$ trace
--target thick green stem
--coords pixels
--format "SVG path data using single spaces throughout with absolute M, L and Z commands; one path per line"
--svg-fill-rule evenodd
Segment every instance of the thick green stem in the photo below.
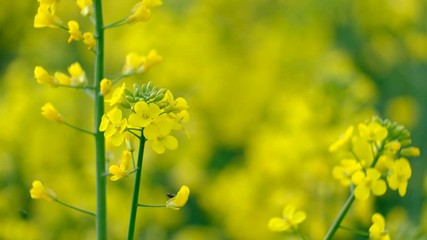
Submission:
M 102 4 L 102 0 L 96 0 L 93 2 L 94 6 L 95 32 L 95 36 L 97 40 L 96 44 L 95 59 L 94 81 L 95 89 L 95 122 L 94 120 L 96 147 L 96 203 L 97 207 L 96 212 L 96 234 L 98 240 L 103 240 L 107 239 L 107 216 L 106 197 L 105 156 L 105 141 L 103 133 L 99 131 L 99 128 L 104 111 L 104 99 L 100 92 L 100 83 L 103 78 L 104 64 L 104 31 L 103 27 Z
M 141 135 L 139 150 L 137 160 L 135 179 L 131 208 L 130 218 L 128 231 L 127 240 L 132 240 L 134 239 L 134 235 L 136 219 L 138 206 L 140 185 L 142 169 L 143 160 L 144 148 L 146 139 L 142 136 Z

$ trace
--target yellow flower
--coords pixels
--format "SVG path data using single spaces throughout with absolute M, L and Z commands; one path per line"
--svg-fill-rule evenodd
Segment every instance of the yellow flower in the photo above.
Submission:
M 59 123 L 63 123 L 64 121 L 61 115 L 56 109 L 50 102 L 48 102 L 41 108 L 42 112 L 41 113 L 45 118 L 51 121 Z
M 81 13 L 83 16 L 87 16 L 87 15 L 91 14 L 91 13 L 93 9 L 93 1 L 91 0 L 77 0 L 76 2 L 81 11 Z
M 380 124 L 376 122 L 370 122 L 368 125 L 361 123 L 358 126 L 359 133 L 362 138 L 370 142 L 382 141 L 383 140 L 387 137 L 388 133 L 387 129 Z
M 127 124 L 127 123 L 126 119 L 122 119 L 122 112 L 116 107 L 115 107 L 102 117 L 101 123 L 99 129 L 99 131 L 103 131 L 105 137 L 110 139 L 112 144 L 115 146 L 118 146 L 122 144 L 124 140 L 124 132 L 126 128 Z
M 129 117 L 129 124 L 135 127 L 139 127 L 143 128 L 147 126 L 156 118 L 160 115 L 161 111 L 159 107 L 154 103 L 147 104 L 147 103 L 143 101 L 140 101 L 135 104 L 133 109 L 135 113 L 132 113 Z
M 47 5 L 40 5 L 40 6 L 34 19 L 34 27 L 37 28 L 42 28 L 47 27 L 56 28 L 61 27 L 63 23 L 61 19 L 55 15 L 53 9 L 52 9 Z
M 61 1 L 59 0 L 38 0 L 38 1 L 41 7 L 42 6 L 49 8 L 52 13 L 55 13 L 56 9 L 56 5 Z
M 126 150 L 122 152 L 121 162 L 120 162 L 119 166 L 115 165 L 110 166 L 109 171 L 110 174 L 112 174 L 111 180 L 114 181 L 116 181 L 128 175 L 128 170 L 129 170 L 132 157 L 130 151 L 128 151 Z
M 145 71 L 146 71 L 153 66 L 157 64 L 162 60 L 162 56 L 159 55 L 156 50 L 151 50 L 148 54 L 146 60 L 144 64 Z
M 161 115 L 161 116 L 152 121 L 152 123 L 145 127 L 143 132 L 144 136 L 147 140 L 154 152 L 160 154 L 164 153 L 166 149 L 175 150 L 178 146 L 178 142 L 176 138 L 170 135 L 172 129 L 173 121 L 166 115 Z
M 387 180 L 389 187 L 393 190 L 398 190 L 400 196 L 405 197 L 409 178 L 410 179 L 412 172 L 410 164 L 408 160 L 404 158 L 401 158 L 394 162 L 394 163 L 390 170 L 390 173 L 388 177 L 387 176 Z
M 81 67 L 81 65 L 77 62 L 75 62 L 68 67 L 68 71 L 71 77 L 71 81 L 70 85 L 73 86 L 83 85 L 87 82 L 87 78 L 86 77 L 85 72 Z
M 45 187 L 41 181 L 37 180 L 36 180 L 32 182 L 32 187 L 30 190 L 31 198 L 34 199 L 41 199 L 54 200 L 56 197 L 55 193 L 51 190 Z
M 58 84 L 57 80 L 51 76 L 49 74 L 43 67 L 37 66 L 36 66 L 34 70 L 34 75 L 36 79 L 39 84 L 47 84 L 53 87 L 56 87 Z
M 354 129 L 353 125 L 352 127 L 351 125 L 342 136 L 334 143 L 329 147 L 329 151 L 332 152 L 336 151 L 343 148 L 349 148 L 351 145 L 351 139 L 353 135 Z
M 105 78 L 101 80 L 100 85 L 100 91 L 101 95 L 105 96 L 106 95 L 110 92 L 111 92 L 112 86 L 113 85 L 112 81 L 106 78 Z
M 82 34 L 80 30 L 79 31 L 79 26 L 78 22 L 74 21 L 69 21 L 68 24 L 68 29 L 69 27 L 68 33 L 69 31 L 70 36 L 68 40 L 68 44 L 69 43 L 73 40 L 78 41 L 82 39 Z
M 351 176 L 357 171 L 361 170 L 362 166 L 354 159 L 345 159 L 341 161 L 341 165 L 333 167 L 333 172 L 332 172 L 335 179 L 339 180 L 341 184 L 345 186 L 349 186 L 351 182 Z
M 154 7 L 159 6 L 162 4 L 161 0 L 143 0 L 135 5 L 132 10 L 130 15 L 126 20 L 127 23 L 132 24 L 141 21 L 147 21 L 151 18 L 151 13 L 150 8 Z
M 85 32 L 83 35 L 83 40 L 84 44 L 88 47 L 89 50 L 94 50 L 96 45 L 96 42 L 94 37 L 92 33 L 90 32 Z
M 166 207 L 171 208 L 177 210 L 180 208 L 181 208 L 187 203 L 190 192 L 189 188 L 187 186 L 183 185 L 178 192 L 175 197 L 173 197 L 166 202 Z
M 303 222 L 306 218 L 306 213 L 303 211 L 295 211 L 295 206 L 293 205 L 287 205 L 283 210 L 282 217 L 275 217 L 269 220 L 268 226 L 271 231 L 275 231 L 279 232 L 284 231 L 295 231 L 295 230 L 299 224 Z
M 358 171 L 354 173 L 351 179 L 356 186 L 354 192 L 356 199 L 362 200 L 366 200 L 370 197 L 371 190 L 374 195 L 379 196 L 383 195 L 386 191 L 386 185 L 384 180 L 380 179 L 381 175 L 379 171 L 373 168 L 368 168 L 366 174 L 362 171 Z
M 71 80 L 69 76 L 61 72 L 55 72 L 55 75 L 54 76 L 57 81 L 58 82 L 60 83 L 58 84 L 69 86 L 71 84 Z
M 123 83 L 122 86 L 119 87 L 114 90 L 112 96 L 109 100 L 106 100 L 104 101 L 110 103 L 110 106 L 112 106 L 116 104 L 121 102 L 123 97 L 123 95 L 125 88 L 125 83 Z
M 390 236 L 389 236 L 388 232 L 385 227 L 385 221 L 384 217 L 380 214 L 379 213 L 375 213 L 372 217 L 372 221 L 373 223 L 369 229 L 370 239 L 373 240 L 390 240 Z

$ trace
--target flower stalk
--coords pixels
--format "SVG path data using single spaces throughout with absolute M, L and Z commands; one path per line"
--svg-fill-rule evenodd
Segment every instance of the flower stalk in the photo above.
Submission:
M 102 4 L 102 0 L 94 0 L 94 5 L 95 33 L 96 38 L 95 61 L 94 77 L 95 93 L 95 117 L 94 122 L 96 149 L 96 188 L 96 231 L 97 239 L 107 239 L 107 228 L 106 185 L 105 168 L 106 170 L 105 161 L 105 140 L 103 132 L 99 131 L 99 128 L 104 111 L 104 98 L 100 91 L 100 83 L 103 78 L 104 72 L 104 30 L 103 25 Z

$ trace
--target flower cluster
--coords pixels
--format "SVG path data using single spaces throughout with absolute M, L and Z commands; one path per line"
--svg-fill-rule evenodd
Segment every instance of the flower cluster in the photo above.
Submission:
M 358 124 L 356 132 L 354 127 L 350 126 L 339 140 L 332 144 L 329 150 L 334 151 L 342 150 L 347 154 L 346 158 L 342 160 L 340 165 L 333 168 L 333 176 L 345 186 L 354 186 L 354 194 L 357 200 L 367 200 L 371 194 L 378 196 L 384 195 L 388 187 L 392 190 L 398 190 L 399 196 L 405 196 L 408 182 L 411 176 L 411 167 L 407 157 L 418 157 L 420 153 L 419 148 L 411 146 L 410 132 L 403 126 L 388 120 L 375 118 L 365 123 Z
M 303 222 L 306 218 L 306 213 L 303 211 L 295 211 L 295 206 L 293 205 L 289 205 L 285 206 L 282 213 L 282 217 L 275 217 L 269 220 L 268 226 L 271 231 L 275 231 L 279 232 L 283 231 L 294 232 L 296 231 L 299 224 Z
M 180 97 L 175 99 L 173 95 L 169 90 L 155 86 L 150 82 L 140 85 L 134 84 L 132 91 L 126 88 L 125 82 L 113 91 L 111 98 L 106 100 L 113 108 L 106 113 L 102 118 L 99 130 L 104 132 L 104 136 L 111 141 L 113 145 L 118 146 L 122 144 L 128 132 L 139 138 L 144 137 L 151 146 L 154 152 L 159 154 L 164 153 L 166 149 L 173 150 L 178 147 L 178 141 L 172 134 L 173 131 L 184 129 L 183 124 L 189 120 L 188 107 L 186 100 Z M 124 111 L 128 116 L 124 116 Z

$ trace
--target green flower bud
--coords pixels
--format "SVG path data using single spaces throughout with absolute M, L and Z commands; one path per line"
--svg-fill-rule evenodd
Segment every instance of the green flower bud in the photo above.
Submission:
M 133 96 L 133 94 L 129 89 L 125 88 L 124 91 L 124 93 L 128 96 Z
M 139 101 L 132 96 L 127 96 L 125 97 L 127 101 L 131 103 L 135 103 Z
M 400 142 L 402 147 L 406 147 L 411 145 L 412 144 L 412 140 L 409 138 L 401 141 Z
M 150 81 L 149 81 L 146 86 L 147 90 L 150 91 L 153 86 L 152 82 Z
M 161 94 L 161 92 L 159 95 L 159 93 L 155 96 L 154 101 L 156 102 L 160 101 L 164 98 L 165 94 Z
M 131 105 L 127 102 L 121 102 L 120 104 L 123 108 L 130 109 L 131 109 Z

